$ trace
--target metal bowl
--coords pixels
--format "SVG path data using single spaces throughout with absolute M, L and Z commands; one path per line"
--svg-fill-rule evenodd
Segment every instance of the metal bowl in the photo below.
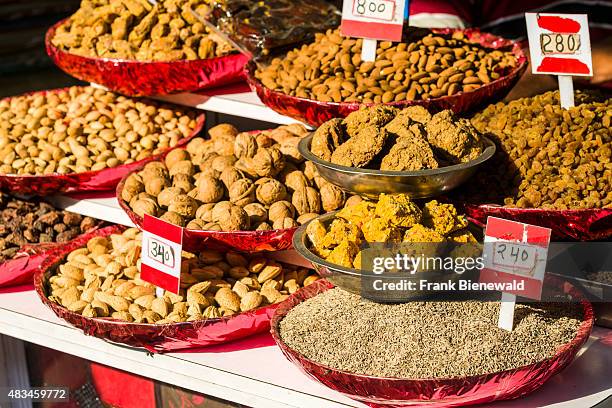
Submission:
M 491 158 L 496 150 L 496 146 L 490 139 L 483 137 L 486 147 L 479 157 L 469 162 L 435 169 L 429 169 L 414 171 L 384 171 L 342 166 L 323 160 L 313 154 L 310 150 L 313 133 L 301 140 L 298 146 L 299 153 L 306 159 L 314 163 L 319 173 L 324 179 L 348 192 L 376 199 L 381 193 L 401 193 L 406 194 L 412 198 L 424 198 L 437 196 L 458 187 L 472 176 L 478 166 Z
M 336 286 L 344 290 L 381 303 L 399 303 L 413 301 L 448 299 L 453 294 L 437 291 L 416 290 L 410 291 L 385 291 L 384 294 L 374 293 L 370 290 L 364 290 L 365 286 L 370 286 L 373 280 L 383 279 L 385 283 L 399 283 L 407 278 L 405 274 L 391 274 L 377 275 L 370 271 L 360 270 L 331 263 L 319 257 L 310 250 L 306 230 L 310 223 L 317 220 L 327 227 L 335 218 L 337 210 L 317 217 L 298 227 L 293 237 L 293 247 L 299 254 L 310 262 L 321 277 L 325 278 Z M 467 271 L 463 274 L 453 273 L 454 274 L 431 272 L 418 272 L 410 279 L 426 278 L 431 282 L 435 281 L 446 282 L 450 279 L 457 280 L 462 277 L 472 276 L 472 272 Z

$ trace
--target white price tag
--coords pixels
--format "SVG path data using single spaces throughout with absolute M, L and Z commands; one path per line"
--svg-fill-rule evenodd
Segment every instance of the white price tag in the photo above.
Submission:
M 495 242 L 493 250 L 493 265 L 499 267 L 505 267 L 515 271 L 513 273 L 531 275 L 536 265 L 538 258 L 538 252 L 536 247 L 517 243 L 507 242 Z
M 353 4 L 353 17 L 362 18 L 369 18 L 386 21 L 393 21 L 396 5 L 394 1 L 388 0 L 355 0 Z
M 402 37 L 402 33 L 404 21 L 404 12 L 408 5 L 408 0 L 344 0 L 343 5 L 342 16 L 341 31 L 344 36 L 386 41 L 400 41 Z

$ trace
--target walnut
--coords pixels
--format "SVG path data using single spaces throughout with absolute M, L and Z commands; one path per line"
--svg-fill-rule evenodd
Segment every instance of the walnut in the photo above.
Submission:
M 233 205 L 230 201 L 223 201 L 216 203 L 212 210 L 212 221 L 217 223 L 219 219 L 224 216 L 225 213 L 228 213 Z
M 237 160 L 235 156 L 231 155 L 233 156 L 219 156 L 214 159 L 211 164 L 212 168 L 217 171 L 220 175 L 227 167 L 232 168 L 234 164 Z
M 189 176 L 185 174 L 178 174 L 173 177 L 172 182 L 172 186 L 175 187 L 181 188 L 184 192 L 191 191 L 194 187 L 194 186 L 192 182 L 192 177 Z
M 160 206 L 164 207 L 168 207 L 171 201 L 177 196 L 186 193 L 181 188 L 177 187 L 167 187 L 161 191 L 157 197 L 157 201 Z
M 212 210 L 216 204 L 214 203 L 208 203 L 200 206 L 197 210 L 195 216 L 196 218 L 201 220 L 205 222 L 211 222 L 212 220 Z
M 218 220 L 219 225 L 223 231 L 235 231 L 248 230 L 249 226 L 249 217 L 247 213 L 241 208 L 237 206 L 231 206 L 229 211 L 223 213 L 223 214 Z
M 221 124 L 214 127 L 209 130 L 209 134 L 214 144 L 214 151 L 218 154 L 222 156 L 229 156 L 234 154 L 234 146 L 235 138 L 238 133 L 237 129 L 233 126 L 229 124 Z
M 177 225 L 182 227 L 185 226 L 185 222 L 184 218 L 180 215 L 174 212 L 168 211 L 161 216 L 160 219 L 164 220 L 172 224 Z
M 252 178 L 257 178 L 259 177 L 256 171 L 255 165 L 253 159 L 244 157 L 237 161 L 234 165 L 235 169 L 247 175 Z
M 185 174 L 191 176 L 196 172 L 195 166 L 191 160 L 184 160 L 173 163 L 172 167 L 169 167 L 169 173 L 171 177 L 178 174 Z
M 235 140 L 234 147 L 234 155 L 239 159 L 244 157 L 248 158 L 252 158 L 255 154 L 258 148 L 256 138 L 254 134 L 244 132 L 237 135 Z
M 356 205 L 362 202 L 363 200 L 363 198 L 359 196 L 355 195 L 353 195 L 348 198 L 345 203 L 345 207 L 348 207 Z
M 303 164 L 304 166 L 303 171 L 305 176 L 309 179 L 309 180 L 314 181 L 315 177 L 319 176 L 319 174 L 314 163 L 310 162 L 311 161 L 307 161 Z
M 201 137 L 196 137 L 189 142 L 186 147 L 187 152 L 192 156 L 196 156 L 198 153 L 202 152 L 204 146 L 207 142 L 211 142 L 208 140 L 206 140 Z
M 219 178 L 223 183 L 228 190 L 233 183 L 245 177 L 244 173 L 237 169 L 233 167 L 226 167 L 220 175 Z
M 136 196 L 140 193 L 144 191 L 145 187 L 141 180 L 140 175 L 134 173 L 128 177 L 121 192 L 121 197 L 125 202 L 130 202 L 132 198 Z
M 149 194 L 153 196 L 157 196 L 164 188 L 170 185 L 170 181 L 166 178 L 162 177 L 156 177 L 152 178 L 144 178 L 145 182 L 145 191 Z
M 148 214 L 153 216 L 157 216 L 159 209 L 156 203 L 150 200 L 144 199 L 137 199 L 131 207 L 134 212 L 141 217 L 144 217 L 144 214 Z
M 185 228 L 192 230 L 202 230 L 204 224 L 202 220 L 196 219 L 194 219 L 188 222 Z
M 345 200 L 345 194 L 343 190 L 336 186 L 332 184 L 327 182 L 320 187 L 320 195 L 321 199 L 322 207 L 325 212 L 331 212 L 343 207 Z
M 257 185 L 256 192 L 256 196 L 258 201 L 264 205 L 268 206 L 275 202 L 285 199 L 287 195 L 286 189 L 284 185 L 278 181 L 274 179 L 270 178 L 262 178 L 257 180 L 255 184 Z
M 140 192 L 137 196 L 133 197 L 129 204 L 131 208 L 135 202 L 139 200 L 143 200 L 150 201 L 157 205 L 156 197 L 149 194 L 145 192 Z
M 272 230 L 272 227 L 266 222 L 262 222 L 256 226 L 255 229 L 257 231 L 267 231 Z
M 230 186 L 229 193 L 229 198 L 232 203 L 241 207 L 243 207 L 248 204 L 255 202 L 255 186 L 251 180 L 246 178 L 244 178 L 235 182 Z
M 276 145 L 268 148 L 259 148 L 252 160 L 252 166 L 257 175 L 261 177 L 274 177 L 282 170 L 285 165 L 285 159 L 280 150 Z
M 168 206 L 168 210 L 176 213 L 186 218 L 190 219 L 194 217 L 198 207 L 196 200 L 186 194 L 182 194 L 177 196 L 172 200 Z
M 224 197 L 225 191 L 223 184 L 219 180 L 209 176 L 204 176 L 200 177 L 197 181 L 197 193 L 196 198 L 203 203 L 214 203 L 219 201 Z
M 294 218 L 295 214 L 295 208 L 290 202 L 282 200 L 284 201 L 279 201 L 271 204 L 268 210 L 268 218 L 273 222 L 279 219 L 286 218 Z
M 229 124 L 220 124 L 211 128 L 208 132 L 212 140 L 228 136 L 234 138 L 238 135 L 238 131 L 233 125 Z
M 169 152 L 165 157 L 164 162 L 167 168 L 170 169 L 178 162 L 187 160 L 191 160 L 189 152 L 185 150 L 181 149 L 174 149 Z
M 280 218 L 275 221 L 274 222 L 272 228 L 275 229 L 285 229 L 294 228 L 298 226 L 298 223 L 293 219 L 289 217 L 284 217 L 286 218 Z
M 303 172 L 298 170 L 295 170 L 286 174 L 283 180 L 285 185 L 286 185 L 290 192 L 303 188 L 310 186 L 309 180 L 308 179 Z
M 298 145 L 300 141 L 300 138 L 292 137 L 293 138 L 287 139 L 280 144 L 280 149 L 282 154 L 286 156 L 288 159 L 295 163 L 303 163 L 304 159 L 298 150 Z
M 249 216 L 251 225 L 256 225 L 267 220 L 268 218 L 268 212 L 262 204 L 258 203 L 252 203 L 245 206 L 244 205 L 244 209 Z
M 155 177 L 169 178 L 169 174 L 167 169 L 163 163 L 158 161 L 154 161 L 146 164 L 141 172 L 141 176 L 144 182 L 148 179 L 157 178 Z
M 311 187 L 307 187 L 302 189 L 294 191 L 292 198 L 292 203 L 298 212 L 299 216 L 308 213 L 321 213 L 321 203 L 320 196 L 319 192 L 315 189 Z
M 299 225 L 302 225 L 315 218 L 320 214 L 312 213 L 301 214 L 297 219 L 297 221 Z
M 201 229 L 207 231 L 224 231 L 218 223 L 210 222 L 203 224 L 203 225 Z
M 256 142 L 258 147 L 261 148 L 266 148 L 271 146 L 275 144 L 275 141 L 264 133 L 262 132 L 263 133 L 258 133 L 256 136 Z

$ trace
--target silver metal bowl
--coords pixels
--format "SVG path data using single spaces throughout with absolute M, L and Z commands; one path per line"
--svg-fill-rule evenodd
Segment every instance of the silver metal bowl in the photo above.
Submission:
M 310 262 L 321 277 L 325 278 L 338 287 L 351 293 L 357 294 L 381 303 L 399 303 L 413 301 L 438 300 L 445 296 L 438 291 L 385 291 L 383 295 L 378 294 L 372 295 L 372 291 L 364 290 L 366 285 L 370 286 L 373 280 L 380 279 L 382 275 L 377 275 L 370 271 L 360 270 L 331 263 L 319 257 L 310 250 L 306 230 L 311 221 L 319 220 L 326 228 L 335 218 L 337 210 L 317 217 L 300 226 L 296 231 L 293 237 L 293 247 L 299 254 Z M 462 275 L 458 274 L 448 274 L 434 275 L 436 272 L 421 272 L 414 275 L 411 279 L 425 277 L 431 282 L 439 278 L 440 281 L 457 280 L 462 277 L 466 277 L 469 271 Z M 406 278 L 406 274 L 398 274 L 394 276 L 390 274 L 384 274 L 384 281 L 390 283 L 398 283 Z
M 469 162 L 435 169 L 429 169 L 414 171 L 391 171 L 373 170 L 342 166 L 323 160 L 311 153 L 310 149 L 313 133 L 300 141 L 298 148 L 301 155 L 306 159 L 314 163 L 319 173 L 324 179 L 348 192 L 376 199 L 381 193 L 403 193 L 413 198 L 424 198 L 437 196 L 444 192 L 454 189 L 469 179 L 478 167 L 493 156 L 496 150 L 496 146 L 490 139 L 483 137 L 486 147 L 481 155 L 476 159 Z

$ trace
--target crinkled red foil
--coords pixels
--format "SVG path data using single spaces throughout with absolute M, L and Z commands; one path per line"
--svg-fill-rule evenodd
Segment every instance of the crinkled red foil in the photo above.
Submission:
M 491 216 L 508 219 L 549 228 L 552 229 L 552 239 L 567 240 L 588 241 L 604 239 L 612 237 L 612 208 L 595 209 L 556 210 L 532 208 L 511 208 L 494 205 L 465 205 L 465 212 L 469 219 L 477 225 L 482 226 L 486 224 L 487 217 Z
M 477 41 L 484 47 L 495 49 L 511 47 L 513 54 L 518 58 L 518 65 L 508 74 L 473 91 L 459 93 L 454 95 L 431 99 L 394 102 L 383 104 L 400 108 L 416 105 L 424 106 L 432 112 L 450 109 L 458 114 L 462 114 L 475 111 L 489 104 L 501 100 L 513 88 L 527 68 L 527 58 L 521 48 L 520 44 L 488 33 L 482 33 L 475 29 L 460 30 L 450 29 L 434 29 L 433 32 L 441 34 L 448 34 L 458 31 L 463 31 L 469 39 Z M 246 66 L 247 80 L 252 90 L 255 91 L 264 104 L 279 113 L 316 127 L 333 118 L 342 118 L 364 106 L 371 106 L 376 104 L 366 104 L 342 102 L 322 102 L 310 99 L 291 96 L 265 87 L 254 75 L 255 64 L 251 62 Z
M 275 310 L 278 305 L 270 305 L 229 317 L 217 318 L 193 322 L 186 322 L 160 325 L 150 324 L 131 323 L 108 318 L 88 318 L 70 311 L 62 306 L 50 301 L 45 294 L 47 289 L 45 284 L 52 273 L 71 251 L 83 247 L 84 241 L 63 246 L 47 256 L 48 257 L 34 275 L 34 286 L 42 302 L 54 311 L 56 315 L 84 332 L 85 334 L 134 347 L 144 348 L 153 353 L 177 351 L 221 344 L 270 330 L 270 321 Z M 114 226 L 112 231 L 108 229 L 104 235 L 122 231 L 122 227 Z
M 537 363 L 519 368 L 485 375 L 448 379 L 410 379 L 386 378 L 355 374 L 330 368 L 306 358 L 299 353 L 291 349 L 281 340 L 279 327 L 280 322 L 294 306 L 330 289 L 334 286 L 326 280 L 319 280 L 293 294 L 278 307 L 272 319 L 271 328 L 272 336 L 286 357 L 308 375 L 330 388 L 373 407 L 390 408 L 397 407 L 420 406 L 452 407 L 518 398 L 535 390 L 541 386 L 550 378 L 562 370 L 575 358 L 576 354 L 589 337 L 594 321 L 593 310 L 589 302 L 569 284 L 563 284 L 563 291 L 580 300 L 584 311 L 584 319 L 573 341 L 559 348 L 555 356 Z
M 220 86 L 244 80 L 244 66 L 248 61 L 248 57 L 243 54 L 237 53 L 224 56 L 206 59 L 163 62 L 153 61 L 149 62 L 80 56 L 61 50 L 53 45 L 51 41 L 55 34 L 56 29 L 66 20 L 62 20 L 50 28 L 47 32 L 45 40 L 47 53 L 56 65 L 71 76 L 81 80 L 102 85 L 111 90 L 130 96 L 143 96 L 164 95 L 182 92 L 190 92 L 205 88 Z
M 95 236 L 108 234 L 114 227 L 108 227 L 100 229 L 96 228 L 79 236 L 67 243 L 57 243 L 35 244 L 27 245 L 21 248 L 17 258 L 4 262 L 0 264 L 0 287 L 7 287 L 20 285 L 32 282 L 32 277 L 46 259 L 57 251 L 63 246 L 76 244 L 82 247 L 90 239 Z
M 77 173 L 40 175 L 24 175 L 0 174 L 0 189 L 15 193 L 44 196 L 55 193 L 62 193 L 94 191 L 108 191 L 113 190 L 121 179 L 136 169 L 151 161 L 162 159 L 171 150 L 184 146 L 201 132 L 205 123 L 205 114 L 198 115 L 196 127 L 189 136 L 180 140 L 177 145 L 160 153 L 135 162 L 101 170 Z M 68 89 L 64 88 L 28 93 L 23 95 L 29 95 L 55 93 Z M 3 100 L 11 100 L 10 97 Z

